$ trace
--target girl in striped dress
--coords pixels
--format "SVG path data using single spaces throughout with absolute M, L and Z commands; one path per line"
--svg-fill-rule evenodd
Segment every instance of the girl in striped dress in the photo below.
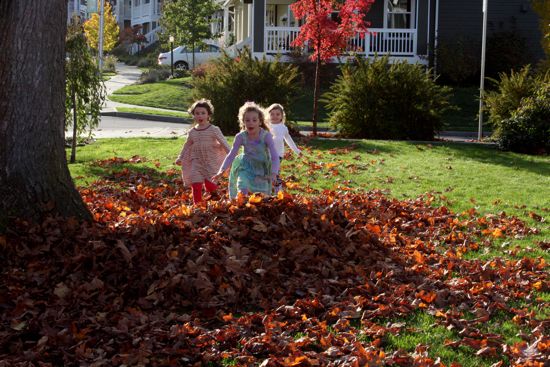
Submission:
M 193 116 L 194 126 L 189 130 L 187 139 L 175 163 L 182 166 L 182 178 L 185 186 L 191 186 L 192 190 L 194 204 L 199 204 L 202 200 L 203 185 L 213 198 L 219 197 L 216 192 L 218 186 L 209 179 L 215 174 L 223 161 L 230 148 L 220 129 L 210 123 L 214 109 L 210 101 L 205 99 L 195 101 L 188 111 Z
M 272 191 L 272 183 L 279 169 L 279 158 L 274 143 L 273 138 L 266 125 L 264 112 L 255 102 L 247 102 L 239 109 L 239 119 L 241 131 L 235 137 L 233 146 L 220 167 L 217 174 L 212 177 L 213 182 L 217 180 L 225 171 L 231 167 L 229 179 L 229 194 L 231 199 L 236 198 L 239 191 L 244 195 L 257 192 L 270 195 Z M 237 156 L 242 145 L 244 152 Z

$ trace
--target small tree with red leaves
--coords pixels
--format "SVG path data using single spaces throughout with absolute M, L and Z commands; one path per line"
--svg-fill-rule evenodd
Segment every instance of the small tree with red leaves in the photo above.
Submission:
M 301 27 L 299 34 L 291 45 L 296 47 L 307 45 L 313 49 L 311 60 L 316 62 L 315 75 L 313 114 L 312 118 L 313 130 L 313 135 L 317 135 L 317 119 L 319 92 L 319 75 L 321 63 L 340 55 L 345 49 L 349 40 L 359 33 L 363 38 L 369 24 L 365 19 L 365 15 L 370 9 L 375 0 L 347 0 L 343 1 L 333 0 L 299 0 L 290 6 L 297 19 L 303 19 L 304 23 Z M 333 20 L 330 15 L 335 12 L 340 12 L 338 21 Z

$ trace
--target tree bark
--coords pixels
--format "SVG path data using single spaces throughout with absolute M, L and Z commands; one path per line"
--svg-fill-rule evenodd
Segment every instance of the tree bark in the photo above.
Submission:
M 15 217 L 37 220 L 48 214 L 59 214 L 65 217 L 76 217 L 82 219 L 91 219 L 90 214 L 76 189 L 69 173 L 64 145 L 65 81 L 64 69 L 67 8 L 66 0 L 37 0 L 33 1 L 1 0 L 0 5 L 0 88 L 0 229 L 8 224 Z

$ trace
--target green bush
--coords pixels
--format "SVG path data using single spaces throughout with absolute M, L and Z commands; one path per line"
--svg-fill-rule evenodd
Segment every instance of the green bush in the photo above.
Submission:
M 550 72 L 540 75 L 524 74 L 530 70 L 526 67 L 522 72 L 514 74 L 510 77 L 501 74 L 500 93 L 495 92 L 490 97 L 494 105 L 489 105 L 495 112 L 490 114 L 490 118 L 495 128 L 493 135 L 500 149 L 533 154 L 546 153 L 550 152 Z M 512 84 L 509 80 L 515 80 L 517 84 Z M 515 91 L 511 86 L 519 86 Z M 495 102 L 501 109 L 496 109 Z
M 323 97 L 328 109 L 331 124 L 339 130 L 342 135 L 357 138 L 400 139 L 431 140 L 442 125 L 442 115 L 450 106 L 450 88 L 437 85 L 422 66 L 405 62 L 388 63 L 390 59 L 386 56 L 372 61 L 357 58 L 355 64 L 343 65 L 342 73 Z
M 155 66 L 157 67 L 152 67 L 148 70 L 143 72 L 142 73 L 138 82 L 142 84 L 151 83 L 155 83 L 160 81 L 167 80 L 171 75 L 171 71 L 170 67 L 162 66 Z
M 207 66 L 202 67 L 198 70 L 193 72 L 194 98 L 206 98 L 211 100 L 215 109 L 213 119 L 226 135 L 236 133 L 239 129 L 237 117 L 239 107 L 246 101 L 254 101 L 266 107 L 273 103 L 280 103 L 284 106 L 288 116 L 292 114 L 292 104 L 299 91 L 299 71 L 294 65 L 275 61 L 260 60 L 251 56 L 250 50 L 244 49 L 234 59 L 226 54 L 214 60 Z
M 495 90 L 490 91 L 485 95 L 484 100 L 489 116 L 489 124 L 497 129 L 501 121 L 511 117 L 513 112 L 517 110 L 520 106 L 522 99 L 533 95 L 535 90 L 543 81 L 545 77 L 540 75 L 538 76 L 532 72 L 530 66 L 528 65 L 517 72 L 511 70 L 510 75 L 503 73 L 500 74 L 500 80 L 488 79 L 494 84 Z
M 103 72 L 112 72 L 112 73 L 116 72 L 116 69 L 117 57 L 113 55 L 108 55 L 103 58 Z

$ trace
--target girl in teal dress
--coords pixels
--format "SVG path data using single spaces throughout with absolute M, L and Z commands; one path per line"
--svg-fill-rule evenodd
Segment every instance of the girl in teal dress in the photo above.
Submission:
M 241 130 L 235 137 L 232 149 L 227 155 L 218 172 L 212 179 L 216 181 L 230 166 L 229 185 L 229 195 L 231 199 L 237 198 L 238 191 L 245 195 L 258 192 L 268 195 L 272 193 L 272 183 L 279 169 L 279 158 L 274 144 L 273 138 L 266 125 L 264 112 L 255 102 L 246 102 L 239 110 L 239 119 Z M 242 153 L 238 155 L 241 145 L 244 149 Z

